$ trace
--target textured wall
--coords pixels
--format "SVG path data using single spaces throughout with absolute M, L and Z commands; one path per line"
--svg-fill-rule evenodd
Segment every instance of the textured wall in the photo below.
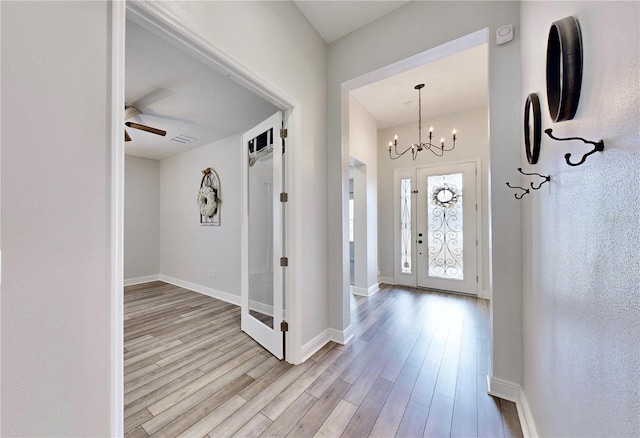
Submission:
M 125 160 L 125 193 L 124 216 L 124 280 L 132 279 L 160 274 L 160 161 L 126 155 Z
M 581 167 L 568 167 L 562 156 L 568 151 L 579 157 L 590 148 L 579 142 L 555 142 L 543 136 L 539 164 L 530 167 L 523 156 L 523 168 L 550 175 L 553 181 L 523 200 L 524 320 L 524 387 L 540 436 L 640 436 L 640 171 L 640 3 L 593 2 L 575 3 L 525 2 L 521 10 L 522 103 L 529 92 L 537 92 L 541 100 L 543 129 L 552 127 L 556 136 L 565 137 L 578 135 L 593 140 L 604 138 L 605 152 L 590 156 Z M 546 39 L 551 22 L 574 14 L 581 24 L 584 48 L 584 75 L 578 112 L 573 120 L 553 124 L 548 113 L 545 79 Z

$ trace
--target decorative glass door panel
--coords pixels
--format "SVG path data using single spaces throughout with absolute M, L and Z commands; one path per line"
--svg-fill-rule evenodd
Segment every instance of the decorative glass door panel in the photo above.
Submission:
M 416 186 L 415 169 L 410 168 L 394 169 L 394 181 L 393 190 L 394 194 L 393 223 L 393 234 L 394 250 L 393 259 L 395 284 L 416 287 L 415 221 L 416 211 L 415 205 L 416 197 L 415 192 Z
M 428 276 L 441 278 L 464 280 L 463 215 L 462 173 L 454 174 L 431 176 L 427 177 L 427 205 L 428 227 L 427 237 L 428 249 Z
M 406 274 L 412 274 L 412 262 L 411 243 L 412 239 L 411 224 L 412 220 L 411 209 L 412 195 L 411 182 L 411 178 L 403 178 L 400 182 L 400 222 L 401 244 L 401 273 Z
M 477 278 L 476 181 L 475 162 L 461 164 L 422 168 L 417 169 L 417 183 L 418 187 L 416 220 L 417 286 L 422 287 L 468 293 L 477 294 Z

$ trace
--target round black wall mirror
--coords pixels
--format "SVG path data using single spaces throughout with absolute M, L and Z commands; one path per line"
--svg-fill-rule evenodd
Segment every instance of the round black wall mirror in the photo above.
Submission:
M 539 99 L 536 93 L 532 93 L 527 96 L 524 111 L 524 135 L 526 156 L 529 164 L 536 164 L 539 158 L 541 138 L 541 116 Z
M 581 89 L 583 61 L 581 32 L 579 23 L 575 17 L 571 16 L 553 22 L 548 36 L 546 67 L 546 78 L 547 98 L 551 119 L 555 122 L 569 120 L 574 117 L 577 110 Z

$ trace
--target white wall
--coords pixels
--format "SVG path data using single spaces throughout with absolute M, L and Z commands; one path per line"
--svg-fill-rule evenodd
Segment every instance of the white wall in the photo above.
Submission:
M 506 24 L 512 24 L 518 29 L 520 7 L 518 2 L 437 2 L 425 1 L 411 3 L 331 44 L 328 51 L 329 66 L 328 81 L 329 108 L 328 133 L 329 257 L 330 325 L 337 330 L 343 330 L 349 323 L 348 281 L 343 274 L 347 265 L 348 249 L 343 236 L 348 232 L 343 220 L 347 211 L 348 150 L 343 149 L 341 140 L 343 117 L 340 110 L 343 97 L 342 83 L 440 45 L 488 27 L 491 40 L 489 44 L 490 158 L 491 165 L 490 184 L 490 197 L 491 229 L 496 230 L 490 238 L 492 289 L 493 343 L 492 366 L 493 374 L 509 381 L 520 382 L 522 378 L 521 248 L 520 209 L 517 203 L 507 202 L 511 193 L 504 184 L 519 165 L 519 151 L 514 146 L 518 141 L 520 129 L 519 45 L 515 42 L 495 47 L 494 37 L 496 29 Z
M 164 159 L 160 163 L 160 273 L 170 279 L 197 285 L 199 291 L 240 303 L 240 220 L 241 198 L 241 137 L 237 135 Z M 197 196 L 202 176 L 201 171 L 209 167 L 216 171 L 220 179 L 220 226 L 200 226 Z M 208 270 L 215 270 L 215 278 L 208 278 Z
M 2 436 L 52 436 L 81 437 L 110 435 L 110 344 L 110 161 L 109 3 L 93 2 L 1 2 L 2 80 L 1 92 L 2 120 L 2 287 L 1 330 L 2 334 L 1 385 Z
M 133 156 L 125 155 L 125 194 L 124 217 L 124 274 L 125 282 L 152 276 L 157 276 L 160 272 L 160 161 Z
M 375 120 L 351 94 L 349 100 L 349 152 L 351 157 L 357 160 L 359 164 L 354 171 L 354 190 L 356 215 L 354 224 L 355 228 L 355 284 L 356 290 L 359 294 L 376 292 L 378 283 L 378 230 L 377 175 L 377 124 Z
M 157 2 L 160 6 L 186 24 L 188 28 L 199 34 L 266 81 L 299 102 L 300 126 L 299 132 L 292 131 L 292 135 L 297 137 L 298 150 L 291 150 L 296 173 L 300 172 L 301 184 L 290 188 L 289 206 L 297 212 L 300 220 L 290 225 L 296 228 L 294 245 L 299 249 L 300 260 L 289 259 L 289 267 L 299 272 L 300 283 L 289 286 L 300 289 L 304 284 L 304 292 L 301 297 L 302 315 L 297 315 L 302 326 L 302 346 L 326 330 L 328 326 L 327 293 L 327 157 L 326 138 L 327 64 L 325 43 L 292 2 Z M 296 320 L 289 320 L 290 327 L 296 324 Z
M 551 176 L 551 183 L 523 199 L 524 325 L 524 389 L 540 436 L 640 436 L 640 426 L 640 173 L 640 4 L 635 2 L 526 2 L 522 6 L 521 25 L 522 81 L 521 108 L 528 93 L 537 92 L 540 99 L 543 129 L 551 128 L 558 137 L 581 136 L 591 140 L 605 139 L 605 151 L 591 155 L 581 167 L 570 167 L 565 164 L 563 155 L 569 151 L 576 160 L 591 147 L 578 142 L 554 142 L 543 134 L 539 163 L 530 167 L 520 146 L 523 168 Z M 552 22 L 574 14 L 581 24 L 584 52 L 584 73 L 578 110 L 574 120 L 551 123 L 546 98 L 545 68 L 547 35 Z
M 445 164 L 456 161 L 481 159 L 481 166 L 478 170 L 481 178 L 481 189 L 482 197 L 481 206 L 482 234 L 480 239 L 483 250 L 483 265 L 480 267 L 483 281 L 482 290 L 489 291 L 489 249 L 487 244 L 489 240 L 488 201 L 488 187 L 489 177 L 488 173 L 489 151 L 488 122 L 488 108 L 483 107 L 454 114 L 429 119 L 427 125 L 423 127 L 423 135 L 428 135 L 429 126 L 434 125 L 434 135 L 438 140 L 442 137 L 447 138 L 450 145 L 450 134 L 454 126 L 458 131 L 455 149 L 439 157 L 427 151 L 420 152 L 415 162 L 408 153 L 398 160 L 390 160 L 388 150 L 388 144 L 396 133 L 399 137 L 399 150 L 403 150 L 409 143 L 417 142 L 418 131 L 416 122 L 380 130 L 378 134 L 378 191 L 380 204 L 389 208 L 380 208 L 378 218 L 379 260 L 381 276 L 394 278 L 394 210 L 390 207 L 394 205 L 393 181 L 394 169 L 437 164 Z

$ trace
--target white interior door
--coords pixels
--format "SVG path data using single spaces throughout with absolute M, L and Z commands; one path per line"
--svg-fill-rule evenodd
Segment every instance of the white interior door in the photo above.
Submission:
M 284 273 L 280 258 L 284 256 L 283 249 L 283 216 L 284 203 L 280 202 L 280 193 L 284 192 L 283 179 L 283 150 L 279 133 L 282 126 L 282 114 L 278 112 L 246 133 L 242 136 L 243 197 L 242 228 L 242 254 L 241 329 L 249 335 L 279 359 L 284 357 L 284 340 L 281 329 L 283 318 Z
M 417 275 L 417 285 L 421 287 L 476 294 L 478 289 L 477 262 L 477 234 L 476 167 L 475 163 L 458 164 L 421 168 L 417 169 L 416 241 L 417 261 L 416 271 Z

